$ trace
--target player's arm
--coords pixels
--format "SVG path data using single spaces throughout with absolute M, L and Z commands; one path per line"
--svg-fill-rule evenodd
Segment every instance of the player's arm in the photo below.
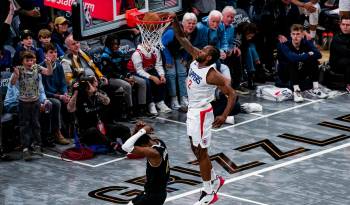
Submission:
M 227 98 L 227 102 L 226 107 L 224 111 L 221 115 L 216 117 L 213 123 L 213 127 L 216 128 L 221 126 L 225 121 L 230 112 L 231 112 L 236 101 L 236 94 L 234 90 L 230 85 L 229 80 L 227 79 L 221 74 L 213 68 L 212 67 L 209 71 L 207 76 L 207 80 L 208 84 L 216 85 L 222 93 L 224 93 Z
M 171 13 L 170 15 L 173 19 L 173 21 L 172 25 L 175 32 L 175 35 L 179 42 L 184 48 L 194 59 L 199 55 L 200 51 L 199 49 L 193 46 L 187 38 L 183 30 L 180 25 L 176 15 L 175 13 Z
M 127 152 L 142 156 L 145 156 L 152 165 L 156 165 L 160 164 L 161 160 L 161 157 L 158 151 L 150 147 L 147 147 L 135 146 L 136 141 L 142 136 L 145 134 L 152 132 L 153 129 L 149 126 L 145 125 L 142 129 L 139 130 L 132 136 L 123 144 L 122 149 Z

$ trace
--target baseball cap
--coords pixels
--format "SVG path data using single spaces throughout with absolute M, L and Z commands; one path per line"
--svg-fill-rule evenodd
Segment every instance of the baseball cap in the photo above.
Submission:
M 54 25 L 60 25 L 64 23 L 68 23 L 68 21 L 65 17 L 61 16 L 60 16 L 56 18 L 54 22 Z

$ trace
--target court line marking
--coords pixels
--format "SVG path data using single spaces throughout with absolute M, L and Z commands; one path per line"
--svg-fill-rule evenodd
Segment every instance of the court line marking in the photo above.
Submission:
M 252 119 L 245 121 L 232 125 L 217 129 L 212 129 L 213 132 L 218 132 L 235 127 L 252 122 L 258 120 L 269 117 L 282 113 L 290 111 L 296 109 L 316 103 L 323 101 L 323 99 L 320 99 L 318 100 L 306 103 L 299 105 L 284 109 L 285 110 L 280 110 L 273 113 L 268 114 L 261 116 L 257 118 Z
M 269 204 L 262 203 L 247 199 L 243 198 L 230 195 L 223 193 L 218 193 L 218 195 L 223 196 L 230 198 L 235 199 L 242 201 L 248 202 L 253 204 L 262 205 L 267 205 Z
M 68 159 L 65 158 L 63 159 L 60 157 L 48 154 L 43 153 L 43 155 L 51 158 L 58 159 L 62 161 L 70 162 L 81 165 L 94 168 L 108 164 L 119 161 L 126 159 L 128 157 L 123 157 L 112 160 L 105 162 L 95 165 L 90 164 Z
M 257 174 L 255 176 L 263 178 L 265 176 Z
M 261 117 L 261 116 L 265 116 L 263 114 L 253 113 L 246 113 L 248 114 Z
M 43 155 L 48 157 L 58 159 L 64 162 L 68 162 L 66 161 L 81 165 L 90 167 L 94 167 L 94 165 L 89 164 L 77 161 L 67 159 L 63 159 L 60 157 L 58 157 L 56 156 L 43 153 Z
M 120 158 L 119 158 L 109 161 L 95 165 L 93 166 L 96 167 L 103 166 L 104 165 L 119 161 L 126 159 L 128 157 L 122 157 Z
M 293 164 L 309 159 L 316 157 L 335 151 L 348 147 L 350 147 L 350 143 L 346 143 L 346 144 L 341 145 L 324 150 L 308 155 L 288 161 L 268 167 L 249 173 L 236 177 L 231 178 L 225 181 L 225 184 L 229 184 L 236 181 L 242 180 L 248 178 L 252 176 L 256 176 L 257 174 L 261 174 L 267 172 L 287 166 Z M 199 192 L 203 188 L 198 188 L 184 193 L 173 196 L 166 199 L 166 202 L 172 201 L 194 194 Z

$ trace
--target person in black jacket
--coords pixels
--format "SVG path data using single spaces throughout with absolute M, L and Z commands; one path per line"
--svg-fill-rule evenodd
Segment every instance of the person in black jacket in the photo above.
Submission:
M 313 84 L 313 89 L 307 91 L 307 94 L 319 98 L 325 98 L 328 96 L 319 89 L 318 79 L 319 75 L 318 68 L 318 59 L 322 58 L 321 54 L 311 41 L 304 39 L 304 30 L 302 25 L 298 24 L 293 24 L 291 27 L 291 39 L 284 43 L 278 44 L 278 54 L 279 66 L 278 70 L 281 80 L 289 80 L 294 90 L 294 102 L 301 102 L 304 100 L 301 94 L 300 83 L 308 77 L 312 80 Z M 288 75 L 284 76 L 283 77 L 283 73 Z
M 350 93 L 350 57 L 349 59 L 350 53 L 350 17 L 342 17 L 341 21 L 340 22 L 340 26 L 341 32 L 334 37 L 331 44 L 330 51 L 330 62 L 331 70 L 332 70 L 337 73 L 341 73 L 345 75 L 346 90 Z

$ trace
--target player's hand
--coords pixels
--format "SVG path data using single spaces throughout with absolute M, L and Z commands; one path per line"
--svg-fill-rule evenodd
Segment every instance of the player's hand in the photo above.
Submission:
M 225 123 L 226 117 L 221 115 L 219 116 L 217 116 L 214 121 L 212 125 L 214 127 L 212 128 L 217 128 L 221 127 L 221 125 Z
M 149 125 L 147 125 L 143 127 L 144 128 L 141 128 L 145 130 L 147 134 L 149 134 L 153 132 L 153 128 Z

